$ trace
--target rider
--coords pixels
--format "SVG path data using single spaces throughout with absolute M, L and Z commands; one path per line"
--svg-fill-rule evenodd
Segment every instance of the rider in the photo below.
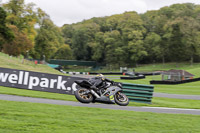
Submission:
M 96 75 L 96 77 L 89 79 L 88 82 L 89 82 L 93 85 L 89 88 L 96 90 L 98 90 L 98 88 L 99 88 L 104 85 L 103 84 L 103 83 L 108 82 L 112 83 L 115 81 L 112 81 L 104 77 L 105 76 L 101 74 L 97 74 L 99 75 Z

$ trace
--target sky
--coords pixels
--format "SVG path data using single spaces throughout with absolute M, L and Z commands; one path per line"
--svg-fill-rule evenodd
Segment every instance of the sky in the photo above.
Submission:
M 157 10 L 161 8 L 162 7 L 171 5 L 177 3 L 189 3 L 200 4 L 200 0 L 25 0 L 26 4 L 32 2 L 36 4 L 36 7 L 39 7 L 46 12 L 57 26 L 61 26 L 65 24 L 70 24 L 80 22 L 84 20 L 89 19 L 95 17 L 99 17 L 110 16 L 115 14 L 119 14 L 123 13 L 127 11 L 135 11 L 139 13 L 144 13 L 149 10 Z M 5 2 L 9 0 L 7 0 L 2 0 L 2 2 Z

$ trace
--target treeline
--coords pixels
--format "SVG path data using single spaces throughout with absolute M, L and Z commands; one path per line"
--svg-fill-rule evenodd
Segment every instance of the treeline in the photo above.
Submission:
M 102 63 L 109 64 L 114 64 L 121 66 L 134 65 L 138 63 L 172 62 L 178 62 L 187 61 L 192 63 L 195 61 L 200 61 L 200 5 L 191 4 L 190 2 L 185 4 L 176 4 L 169 7 L 164 7 L 159 10 L 149 11 L 143 14 L 139 14 L 135 12 L 126 12 L 122 14 L 115 15 L 107 17 L 97 18 L 93 18 L 89 20 L 86 20 L 80 23 L 69 25 L 64 25 L 62 29 L 65 41 L 65 43 L 70 45 L 72 49 L 74 57 L 79 60 L 94 60 Z
M 139 63 L 172 62 L 178 62 L 187 61 L 192 63 L 200 61 L 200 5 L 196 5 L 191 3 L 181 4 L 175 4 L 168 7 L 164 7 L 159 10 L 149 11 L 143 14 L 139 14 L 133 11 L 106 17 L 94 18 L 74 24 L 66 24 L 60 28 L 54 25 L 47 14 L 39 8 L 35 8 L 34 4 L 25 5 L 23 0 L 10 0 L 9 3 L 3 5 L 3 10 L 1 7 L 0 40 L 0 50 L 11 55 L 17 56 L 21 54 L 27 57 L 27 52 L 32 58 L 41 59 L 51 59 L 49 58 L 60 59 L 93 60 L 103 64 L 117 66 L 128 66 L 135 65 Z M 35 28 L 36 23 L 39 28 Z
M 45 59 L 47 60 L 51 58 L 57 58 L 72 59 L 72 51 L 69 45 L 64 43 L 64 37 L 63 39 L 61 28 L 57 27 L 51 20 L 48 14 L 47 14 L 41 9 L 36 7 L 34 3 L 25 4 L 24 0 L 11 0 L 6 3 L 0 3 L 3 7 L 0 7 L 0 51 L 13 56 L 17 56 L 22 55 L 26 57 L 29 56 L 29 58 L 37 59 L 41 59 L 41 60 Z

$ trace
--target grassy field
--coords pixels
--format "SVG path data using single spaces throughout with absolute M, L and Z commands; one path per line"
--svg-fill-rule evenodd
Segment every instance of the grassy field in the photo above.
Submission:
M 200 122 L 200 116 L 193 115 L 173 114 L 162 114 L 154 113 L 138 112 L 128 111 L 114 110 L 94 108 L 78 107 L 55 105 L 32 103 L 21 102 L 1 101 L 0 99 L 0 133 L 47 133 L 52 132 L 56 133 L 71 132 L 81 133 L 84 132 L 92 132 L 90 133 L 99 132 L 108 132 L 139 133 L 190 133 L 196 133 L 200 131 L 199 120 Z

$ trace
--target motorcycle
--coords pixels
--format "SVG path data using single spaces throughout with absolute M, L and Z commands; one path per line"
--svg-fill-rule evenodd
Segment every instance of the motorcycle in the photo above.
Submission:
M 110 83 L 106 82 L 102 87 L 97 90 L 91 89 L 90 87 L 92 86 L 91 83 L 86 80 L 76 80 L 75 83 L 80 86 L 79 87 L 75 92 L 75 96 L 78 101 L 82 103 L 84 103 L 97 102 L 95 101 L 102 102 L 111 103 L 115 104 L 115 103 L 121 106 L 127 106 L 129 104 L 129 100 L 127 96 L 126 95 L 122 93 L 122 85 L 119 83 L 115 83 L 117 82 Z

